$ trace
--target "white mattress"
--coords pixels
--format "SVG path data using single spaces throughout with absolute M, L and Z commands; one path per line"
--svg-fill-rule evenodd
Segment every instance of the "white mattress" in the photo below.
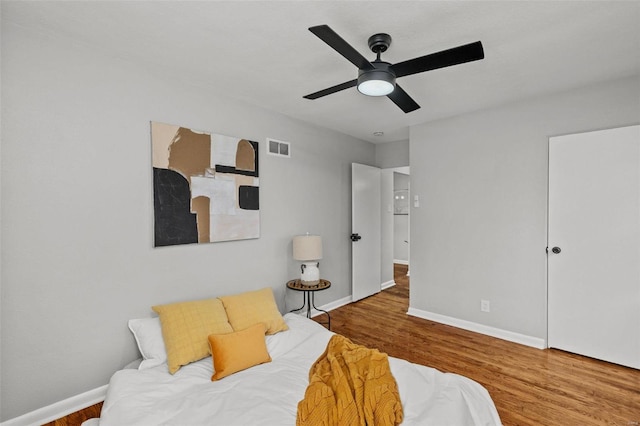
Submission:
M 211 357 L 183 367 L 173 376 L 168 373 L 166 364 L 146 370 L 121 370 L 112 375 L 98 426 L 145 425 L 254 425 L 258 426 L 295 425 L 297 405 L 304 395 L 308 382 L 308 372 L 313 362 L 323 353 L 332 334 L 319 324 L 295 314 L 286 314 L 285 318 L 291 330 L 267 337 L 267 347 L 273 361 L 232 375 L 216 382 L 210 380 L 213 370 Z M 488 392 L 478 383 L 459 375 L 442 373 L 434 369 L 389 357 L 391 370 L 398 384 L 404 411 L 404 425 L 500 425 L 500 419 Z

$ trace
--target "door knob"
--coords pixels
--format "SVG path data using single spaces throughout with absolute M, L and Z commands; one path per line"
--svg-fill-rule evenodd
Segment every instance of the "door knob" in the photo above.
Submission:
M 352 233 L 350 237 L 351 241 L 356 242 L 362 238 L 358 233 Z
M 556 246 L 557 247 L 553 247 L 552 250 L 553 253 L 558 254 L 561 252 L 561 248 Z

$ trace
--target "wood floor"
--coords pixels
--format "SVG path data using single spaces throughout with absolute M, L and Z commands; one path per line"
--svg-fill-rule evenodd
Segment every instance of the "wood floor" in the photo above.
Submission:
M 67 416 L 44 425 L 42 426 L 79 426 L 85 421 L 92 418 L 96 418 L 100 417 L 100 414 L 103 403 L 102 402 L 86 408 L 77 412 L 67 415 Z
M 640 371 L 556 350 L 540 350 L 417 318 L 408 316 L 409 280 L 406 276 L 406 266 L 395 265 L 396 285 L 378 294 L 331 311 L 332 330 L 348 337 L 357 343 L 376 348 L 393 356 L 435 368 L 441 371 L 464 375 L 482 384 L 492 396 L 504 425 L 567 426 L 611 425 L 620 426 L 640 426 Z M 86 419 L 99 416 L 99 404 L 51 423 L 46 426 L 76 426 Z M 316 319 L 323 322 L 323 315 Z
M 357 343 L 376 348 L 393 356 L 436 368 L 441 371 L 464 375 L 482 384 L 492 396 L 504 425 L 534 425 L 538 426 L 597 425 L 640 426 L 640 371 L 556 350 L 540 350 L 406 315 L 408 308 L 409 280 L 406 276 L 406 266 L 396 265 L 395 272 L 396 285 L 376 295 L 340 308 L 331 312 L 332 331 L 345 335 Z

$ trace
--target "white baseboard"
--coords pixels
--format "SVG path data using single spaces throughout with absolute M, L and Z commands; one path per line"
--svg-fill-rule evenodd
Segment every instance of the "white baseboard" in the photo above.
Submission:
M 25 426 L 40 425 L 51 422 L 88 407 L 98 403 L 104 401 L 107 392 L 108 384 L 100 387 L 69 398 L 14 418 L 1 423 L 0 426 Z
M 494 337 L 508 341 L 521 344 L 539 349 L 543 349 L 547 348 L 545 339 L 539 338 L 492 327 L 435 313 L 412 308 L 410 308 L 406 314 L 429 320 L 463 329 Z
M 387 289 L 396 285 L 395 281 L 394 280 L 390 280 L 390 281 L 385 282 L 381 284 L 381 290 L 383 290 Z
M 327 311 L 331 311 L 340 307 L 352 303 L 352 296 L 348 296 L 343 298 L 318 307 L 320 309 Z M 311 309 L 311 317 L 315 317 L 324 313 L 315 309 Z
M 394 259 L 393 262 L 394 264 L 409 265 L 409 261 L 408 260 L 404 260 Z

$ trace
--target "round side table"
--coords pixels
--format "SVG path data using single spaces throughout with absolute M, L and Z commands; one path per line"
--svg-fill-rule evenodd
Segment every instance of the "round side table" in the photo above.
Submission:
M 287 288 L 297 291 L 303 291 L 303 304 L 301 308 L 295 309 L 289 312 L 294 312 L 301 311 L 306 308 L 306 314 L 307 318 L 311 318 L 311 309 L 324 313 L 327 317 L 327 322 L 319 322 L 322 324 L 326 324 L 328 329 L 330 330 L 330 313 L 315 306 L 314 301 L 314 296 L 315 292 L 325 290 L 331 286 L 331 282 L 324 279 L 320 279 L 319 283 L 311 286 L 302 284 L 301 279 L 295 279 L 287 282 Z

